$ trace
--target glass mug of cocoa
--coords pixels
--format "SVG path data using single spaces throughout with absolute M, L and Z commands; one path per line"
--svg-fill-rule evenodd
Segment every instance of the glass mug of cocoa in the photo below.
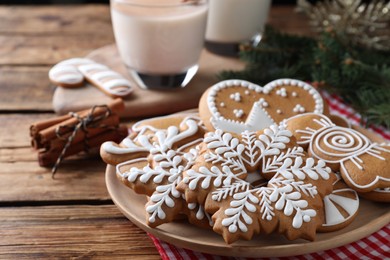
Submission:
M 186 86 L 196 73 L 198 69 L 198 62 L 204 45 L 208 8 L 208 0 L 110 0 L 112 22 L 116 43 L 120 56 L 130 74 L 139 86 L 145 89 L 170 89 Z

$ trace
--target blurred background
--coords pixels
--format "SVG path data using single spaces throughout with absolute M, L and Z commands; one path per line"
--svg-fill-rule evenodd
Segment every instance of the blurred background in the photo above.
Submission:
M 5 4 L 19 5 L 23 5 L 52 4 L 73 4 L 94 3 L 109 3 L 109 0 L 0 0 L 0 4 L 4 5 Z M 273 0 L 273 4 L 295 4 L 297 0 Z

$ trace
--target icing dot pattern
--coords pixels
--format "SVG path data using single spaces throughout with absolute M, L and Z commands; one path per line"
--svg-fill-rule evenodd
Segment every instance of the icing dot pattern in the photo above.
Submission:
M 293 112 L 298 113 L 304 113 L 306 110 L 302 105 L 298 104 L 293 108 Z
M 237 118 L 241 118 L 244 114 L 244 111 L 241 109 L 234 109 L 233 112 Z
M 238 92 L 235 93 L 230 95 L 230 99 L 235 100 L 233 101 L 240 102 L 241 100 L 241 94 Z
M 287 92 L 285 88 L 280 88 L 282 89 L 278 89 L 276 92 L 276 94 L 282 97 L 287 97 Z

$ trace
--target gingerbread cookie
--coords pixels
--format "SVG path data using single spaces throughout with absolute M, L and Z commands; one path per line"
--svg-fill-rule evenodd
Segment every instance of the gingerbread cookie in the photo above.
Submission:
M 130 95 L 133 89 L 130 82 L 118 73 L 113 71 L 107 67 L 92 60 L 84 58 L 73 58 L 61 62 L 55 65 L 49 72 L 49 78 L 53 84 L 67 88 L 73 88 L 82 86 L 86 80 L 87 80 L 106 94 L 112 97 L 124 97 Z
M 319 92 L 312 86 L 302 81 L 291 79 L 280 79 L 271 82 L 263 87 L 257 85 L 243 80 L 228 80 L 220 82 L 208 89 L 201 98 L 199 106 L 199 113 L 208 130 L 212 131 L 216 129 L 238 133 L 244 132 L 245 130 L 254 131 L 260 130 L 270 126 L 292 116 L 307 112 L 322 113 L 327 112 L 325 106 L 324 102 Z
M 153 118 L 139 121 L 132 126 L 130 135 L 119 144 L 112 142 L 106 142 L 102 144 L 100 151 L 101 156 L 104 162 L 108 164 L 114 165 L 137 158 L 146 158 L 153 147 L 153 139 L 157 132 L 164 132 L 170 127 L 179 127 L 185 121 L 191 120 L 194 121 L 199 129 L 199 136 L 201 136 L 205 129 L 203 124 L 196 113 L 181 113 L 183 114 L 178 114 Z M 179 144 L 180 146 L 184 145 L 186 140 L 182 140 Z
M 49 78 L 52 83 L 58 86 L 66 88 L 74 88 L 82 86 L 84 83 L 84 75 L 77 68 L 82 65 L 95 63 L 92 60 L 84 58 L 73 58 L 66 60 L 60 62 L 54 66 L 49 70 Z
M 223 236 L 226 243 L 231 243 L 241 238 L 246 239 L 251 239 L 253 235 L 260 232 L 269 233 L 276 231 L 284 235 L 289 239 L 303 238 L 313 240 L 317 229 L 323 224 L 323 198 L 331 192 L 335 176 L 322 160 L 317 162 L 311 158 L 306 158 L 302 148 L 295 145 L 291 132 L 281 126 L 274 125 L 262 131 L 254 132 L 246 131 L 238 135 L 225 132 L 220 129 L 206 135 L 201 145 L 201 150 L 193 166 L 184 173 L 184 177 L 177 187 L 178 191 L 184 192 L 187 202 L 193 203 L 204 204 L 206 212 L 210 213 L 215 223 L 212 229 Z M 261 185 L 257 186 L 262 175 L 270 179 L 265 187 Z
M 285 121 L 286 126 L 294 135 L 297 139 L 298 143 L 308 148 L 309 154 L 315 158 L 323 160 L 336 172 L 340 171 L 342 178 L 348 186 L 359 192 L 371 192 L 377 189 L 381 189 L 390 187 L 390 143 L 376 143 L 371 141 L 366 136 L 355 130 L 348 128 L 337 126 L 327 117 L 319 114 L 309 113 L 308 114 L 300 115 L 293 117 Z
M 200 121 L 194 116 L 175 115 L 175 116 L 164 117 L 140 122 L 133 127 L 133 134 L 124 140 L 120 145 L 116 145 L 110 142 L 103 144 L 101 148 L 101 155 L 106 162 L 113 163 L 117 163 L 123 161 L 116 166 L 118 178 L 126 185 L 138 193 L 151 196 L 145 207 L 147 215 L 147 224 L 152 227 L 175 220 L 179 214 L 186 214 L 191 222 L 198 224 L 200 226 L 210 226 L 211 218 L 203 211 L 203 206 L 195 203 L 188 203 L 182 198 L 182 194 L 176 189 L 176 185 L 181 181 L 183 172 L 192 166 L 198 154 L 198 149 L 195 147 L 203 140 L 204 130 Z
M 111 97 L 124 97 L 129 95 L 133 90 L 130 82 L 121 75 L 119 73 L 115 72 L 106 66 L 101 64 L 95 63 L 91 63 L 93 64 L 89 64 L 83 65 L 78 67 L 79 70 L 89 82 Z
M 330 194 L 324 197 L 324 215 L 325 217 L 324 222 L 319 229 L 320 232 L 329 232 L 338 230 L 343 228 L 350 224 L 355 218 L 358 212 L 359 208 L 359 198 L 357 192 L 350 188 L 342 181 L 341 177 L 337 174 L 337 178 L 333 184 L 333 192 Z

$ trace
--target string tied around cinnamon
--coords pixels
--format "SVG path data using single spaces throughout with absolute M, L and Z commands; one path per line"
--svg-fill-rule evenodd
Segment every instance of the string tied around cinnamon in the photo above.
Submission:
M 85 117 L 81 117 L 79 114 L 72 112 L 69 113 L 70 116 L 76 118 L 78 122 L 75 126 L 67 126 L 65 125 L 57 127 L 55 133 L 58 138 L 66 142 L 63 148 L 52 169 L 52 178 L 53 178 L 64 158 L 68 149 L 71 145 L 76 135 L 79 131 L 83 131 L 86 137 L 83 139 L 84 145 L 84 150 L 87 154 L 90 148 L 88 142 L 89 137 L 88 134 L 88 129 L 94 128 L 113 129 L 117 128 L 110 125 L 102 124 L 100 122 L 105 119 L 109 117 L 112 113 L 111 109 L 106 105 L 97 105 L 92 107 L 90 111 Z M 98 115 L 94 115 L 97 108 L 103 109 L 103 112 Z M 69 133 L 69 129 L 71 133 L 68 137 L 64 137 L 65 134 Z M 66 128 L 68 131 L 62 131 Z

